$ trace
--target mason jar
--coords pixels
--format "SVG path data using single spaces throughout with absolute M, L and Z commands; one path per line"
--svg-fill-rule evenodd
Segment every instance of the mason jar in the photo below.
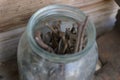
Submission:
M 82 51 L 74 53 L 74 54 L 59 55 L 57 54 L 51 53 L 41 48 L 36 42 L 34 38 L 34 34 L 36 30 L 39 30 L 44 33 L 48 31 L 48 30 L 42 23 L 47 20 L 50 21 L 58 19 L 60 19 L 63 21 L 63 25 L 64 26 L 64 23 L 68 25 L 76 21 L 80 22 L 84 21 L 86 16 L 83 12 L 76 8 L 70 6 L 62 5 L 50 5 L 39 10 L 31 17 L 28 23 L 26 30 L 23 34 L 20 40 L 18 48 L 18 56 L 17 54 L 18 64 L 19 68 L 20 80 L 91 80 L 92 77 L 95 71 L 95 69 L 98 57 L 98 53 L 96 41 L 96 31 L 93 23 L 89 19 L 86 26 L 87 26 L 86 31 L 85 30 L 87 37 L 87 42 L 85 47 Z M 62 27 L 63 32 L 65 27 L 63 27 Z

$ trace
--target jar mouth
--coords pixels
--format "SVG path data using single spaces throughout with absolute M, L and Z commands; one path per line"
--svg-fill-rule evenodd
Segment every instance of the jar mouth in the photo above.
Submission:
M 76 8 L 70 6 L 64 5 L 50 5 L 48 6 L 43 8 L 39 10 L 35 13 L 33 14 L 28 23 L 27 27 L 27 31 L 26 31 L 27 33 L 28 41 L 33 51 L 38 55 L 50 61 L 56 62 L 63 63 L 71 62 L 79 59 L 88 53 L 90 49 L 91 49 L 95 42 L 96 36 L 96 31 L 93 23 L 89 20 L 88 19 L 88 23 L 87 27 L 88 26 L 86 30 L 88 35 L 87 38 L 88 36 L 88 41 L 86 46 L 82 51 L 74 53 L 75 54 L 61 55 L 53 54 L 47 51 L 46 51 L 39 46 L 36 42 L 34 38 L 34 28 L 36 27 L 35 25 L 38 21 L 39 23 L 39 20 L 46 16 L 52 15 L 55 14 L 59 14 L 69 17 L 71 17 L 77 20 L 77 21 L 81 21 L 81 18 L 83 22 L 84 20 L 86 15 L 83 12 Z

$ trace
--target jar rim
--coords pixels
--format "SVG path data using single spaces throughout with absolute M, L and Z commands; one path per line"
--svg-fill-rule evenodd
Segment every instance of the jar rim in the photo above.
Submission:
M 35 26 L 34 22 L 38 20 L 39 19 L 35 19 L 39 16 L 42 16 L 42 12 L 44 14 L 45 11 L 48 11 L 52 9 L 62 9 L 71 11 L 79 15 L 81 14 L 85 16 L 85 13 L 84 13 L 77 8 L 66 5 L 62 5 L 56 4 L 58 5 L 50 5 L 39 10 L 33 14 L 28 23 L 27 27 L 26 31 L 27 29 L 27 33 L 28 41 L 30 45 L 30 46 L 35 53 L 40 56 L 46 59 L 54 62 L 65 63 L 77 60 L 79 59 L 86 54 L 87 54 L 90 49 L 91 49 L 95 42 L 96 36 L 96 32 L 94 24 L 90 21 L 87 22 L 92 25 L 89 27 L 91 31 L 90 41 L 89 42 L 87 46 L 82 51 L 74 53 L 74 54 L 63 55 L 59 55 L 50 53 L 49 52 L 44 50 L 45 49 L 40 48 L 38 44 L 36 42 L 33 36 L 33 29 Z

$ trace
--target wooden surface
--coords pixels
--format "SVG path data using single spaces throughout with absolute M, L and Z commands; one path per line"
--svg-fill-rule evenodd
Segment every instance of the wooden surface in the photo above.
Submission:
M 114 4 L 113 0 L 35 0 L 37 1 L 29 0 L 11 0 L 13 1 L 7 0 L 0 0 L 0 32 L 5 32 L 12 29 L 18 28 L 19 27 L 15 25 L 17 25 L 26 24 L 31 15 L 36 11 L 41 8 L 50 4 L 55 4 L 55 3 L 71 5 L 72 6 L 77 7 L 84 11 L 90 15 L 92 17 L 93 21 L 98 22 L 98 20 L 100 21 L 102 18 L 102 21 L 104 17 L 112 15 L 112 12 L 113 14 L 115 10 L 116 12 L 116 4 Z M 97 19 L 95 18 L 98 18 L 99 16 L 99 19 Z
M 19 80 L 18 77 L 18 72 L 17 63 L 16 56 L 15 58 L 11 58 L 10 60 L 3 62 L 0 63 L 0 80 Z
M 103 67 L 97 72 L 96 72 L 95 76 L 96 80 L 120 80 L 120 29 L 118 32 L 118 29 L 114 29 L 116 30 L 112 30 L 111 32 L 107 33 L 99 38 L 97 41 L 98 44 L 99 54 L 100 59 L 103 65 Z

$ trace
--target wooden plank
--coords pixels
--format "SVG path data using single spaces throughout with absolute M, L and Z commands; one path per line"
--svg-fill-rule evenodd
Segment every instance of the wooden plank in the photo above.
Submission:
M 0 63 L 0 80 L 19 80 L 18 75 L 18 69 L 17 62 L 16 58 L 11 58 L 10 60 L 3 62 Z
M 20 28 L 5 32 L 1 33 L 0 36 L 0 62 L 7 60 L 11 58 L 15 55 L 16 55 L 17 51 L 18 42 L 21 36 L 21 35 L 23 32 L 25 28 L 23 27 L 24 28 Z
M 88 14 L 92 13 L 92 12 L 96 11 L 96 9 L 102 8 L 104 7 L 109 8 L 111 6 L 114 8 L 118 8 L 115 6 L 117 5 L 113 4 L 113 1 L 111 0 L 91 0 L 93 1 L 87 0 L 77 0 L 77 2 L 73 0 L 48 0 L 50 1 L 42 0 L 38 0 L 34 1 L 30 0 L 31 1 L 25 0 L 13 0 L 12 2 L 9 0 L 0 0 L 1 4 L 0 2 L 0 33 L 3 32 L 13 29 L 17 28 L 19 28 L 15 26 L 18 25 L 27 23 L 28 20 L 33 13 L 39 9 L 50 4 L 53 4 L 53 2 L 55 3 L 64 4 L 62 3 L 69 5 L 77 7 L 86 12 L 88 12 Z M 104 11 L 99 12 L 101 13 Z M 112 5 L 116 5 L 114 6 Z M 80 5 L 77 5 L 78 4 Z

